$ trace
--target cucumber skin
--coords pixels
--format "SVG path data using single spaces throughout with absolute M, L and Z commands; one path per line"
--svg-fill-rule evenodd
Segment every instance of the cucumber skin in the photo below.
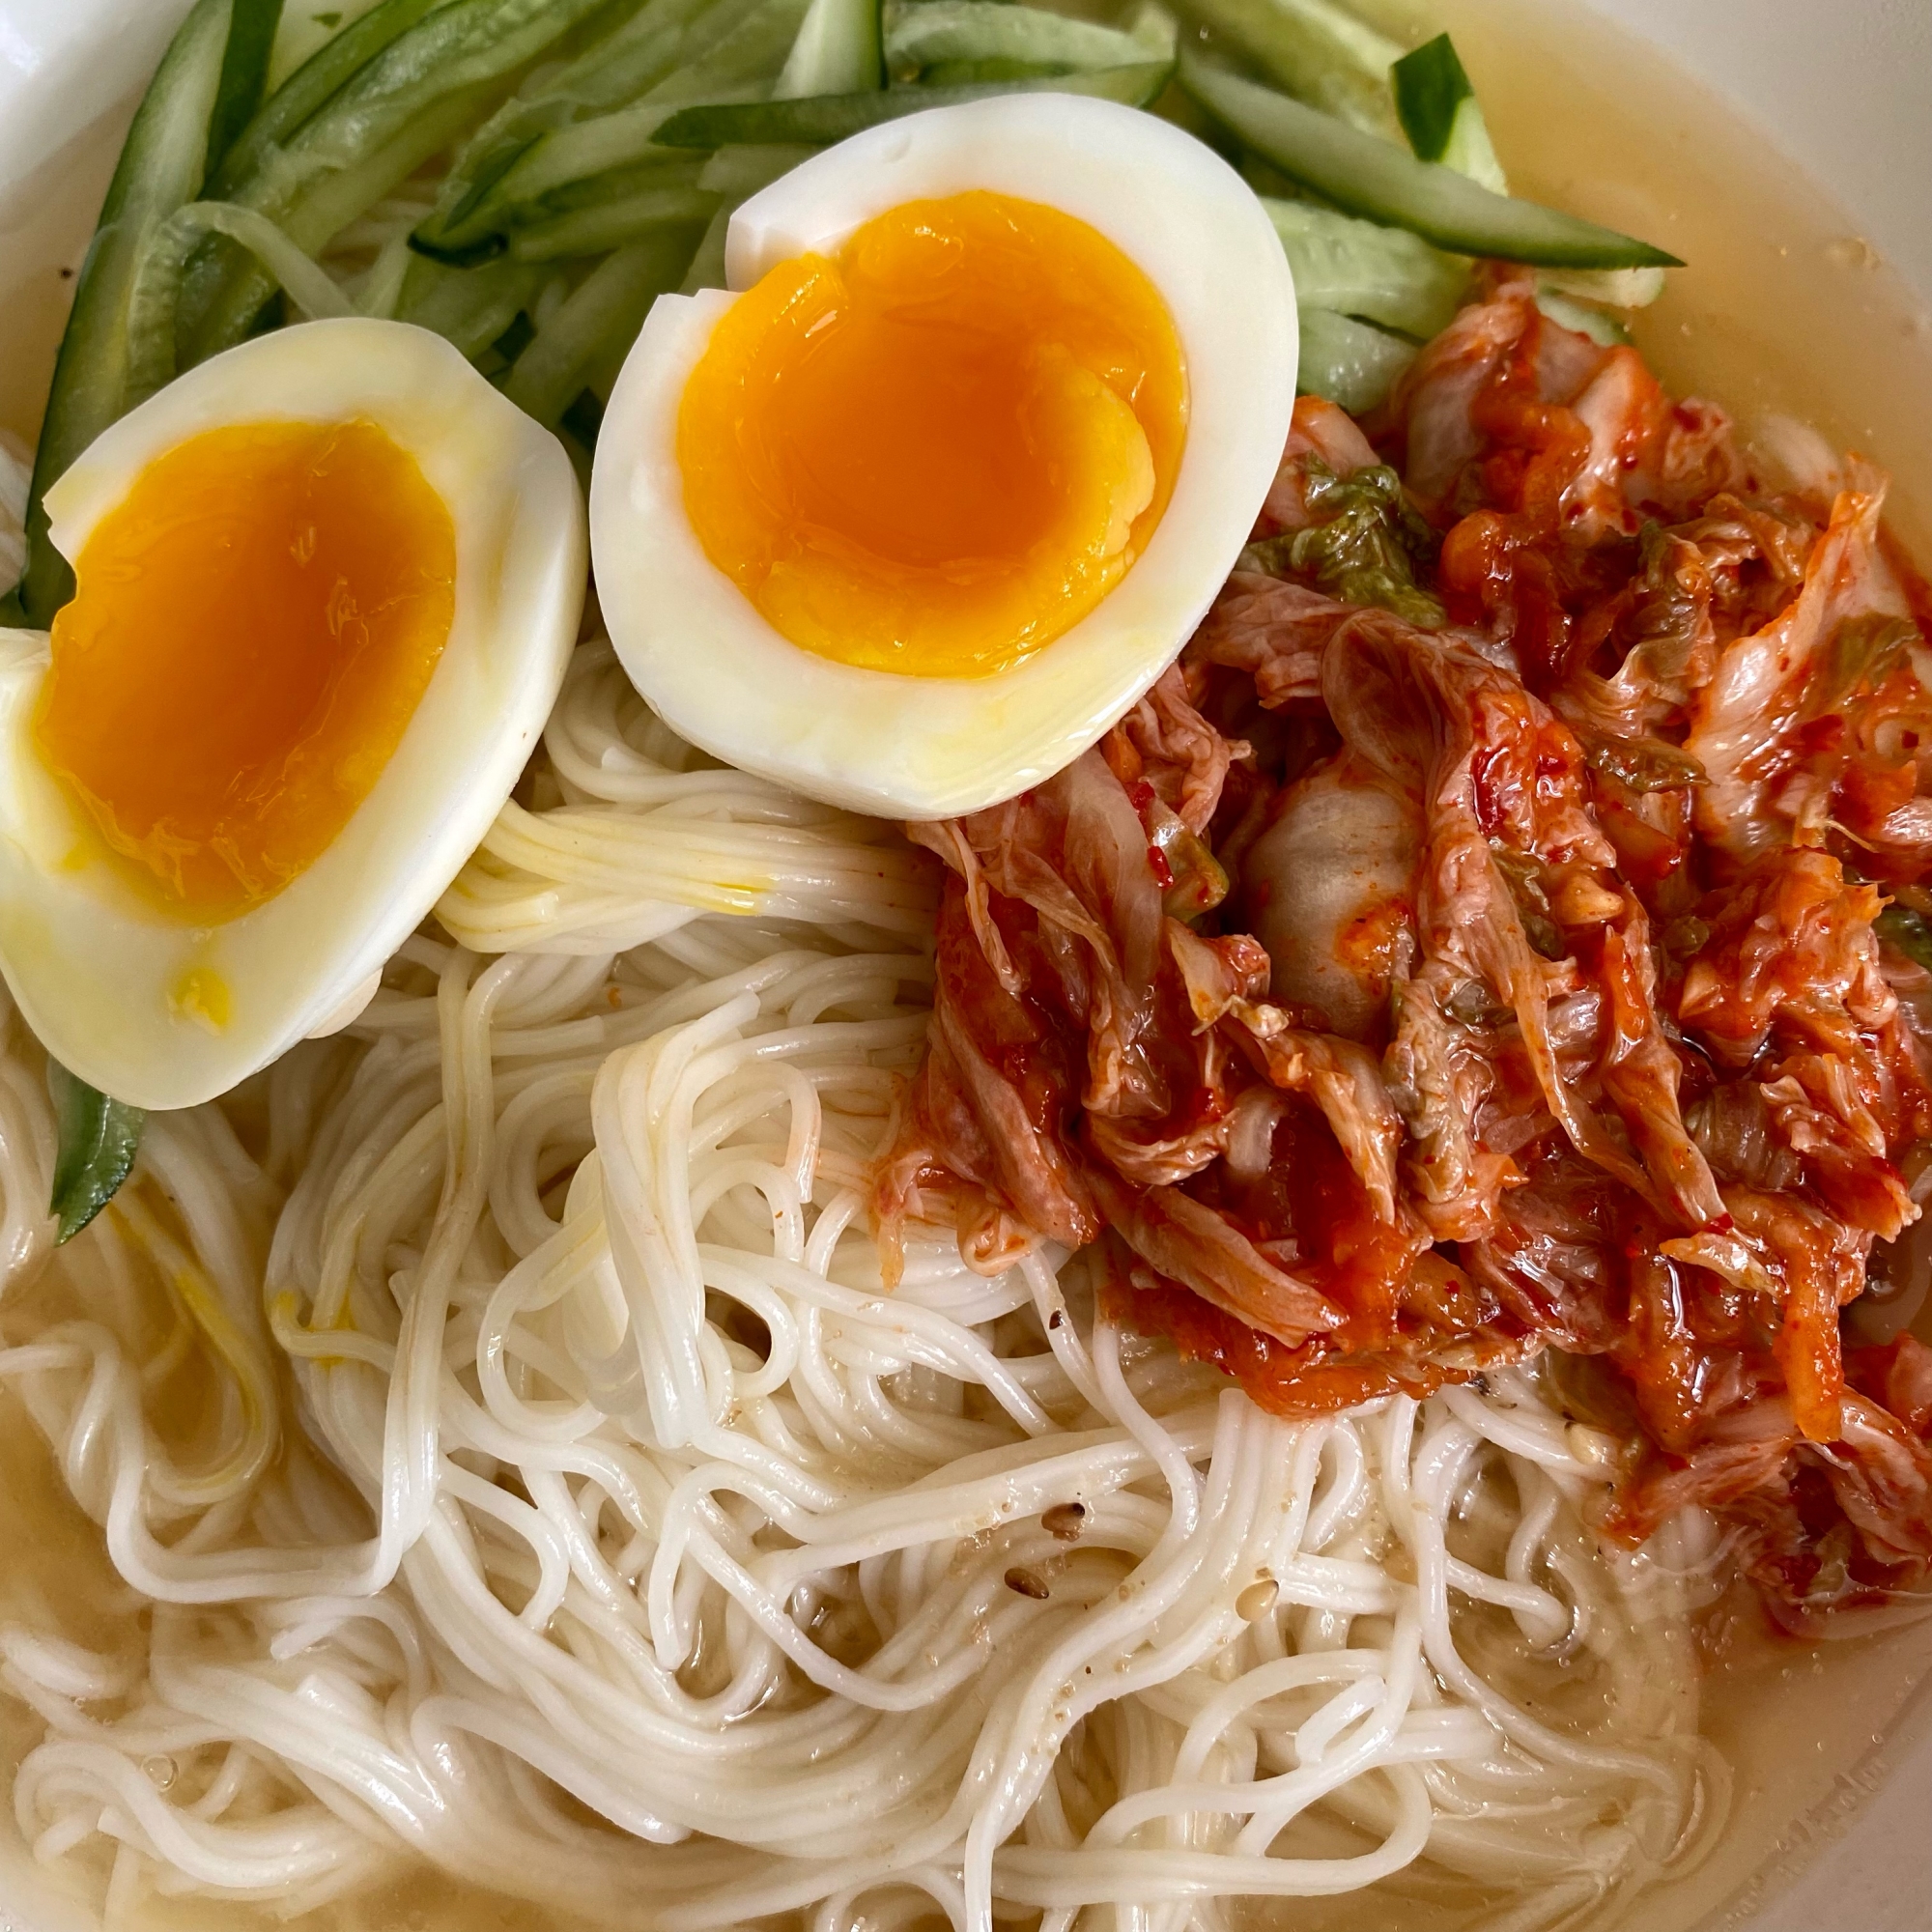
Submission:
M 87 1227 L 117 1191 L 133 1166 L 145 1125 L 146 1112 L 103 1095 L 50 1059 L 47 1068 L 47 1086 L 56 1110 L 59 1145 L 48 1210 L 57 1218 L 56 1245 L 62 1245 Z
M 1471 265 L 1465 257 L 1445 255 L 1407 231 L 1368 222 L 1312 203 L 1261 196 L 1261 200 L 1294 272 L 1297 301 L 1303 311 L 1326 310 L 1373 323 L 1421 340 L 1432 337 L 1447 325 L 1467 289 Z
M 1443 159 L 1462 102 L 1474 98 L 1474 89 L 1446 31 L 1397 61 L 1390 71 L 1398 117 L 1416 157 L 1432 163 Z
M 15 595 L 26 625 L 44 629 L 73 593 L 73 572 L 49 540 L 43 496 L 87 445 L 122 412 L 127 358 L 126 311 L 139 256 L 153 227 L 194 198 L 205 176 L 209 121 L 218 95 L 232 15 L 229 0 L 199 0 L 164 54 L 131 125 L 76 282 L 73 303 L 59 350 L 34 467 L 27 522 L 27 565 Z
M 1399 148 L 1183 53 L 1180 59 L 1180 83 L 1204 108 L 1267 160 L 1350 213 L 1408 230 L 1449 252 L 1559 268 L 1677 267 L 1682 261 L 1652 245 L 1530 202 L 1499 196 L 1447 168 L 1418 160 Z
M 654 137 L 660 146 L 709 149 L 732 145 L 798 144 L 826 147 L 882 122 L 961 101 L 1029 92 L 1095 95 L 1139 107 L 1157 97 L 1172 71 L 1170 63 L 1156 62 L 1026 80 L 931 88 L 908 87 L 884 91 L 683 109 L 664 124 Z
M 1402 47 L 1334 0 L 1179 0 L 1182 14 L 1236 46 L 1265 72 L 1274 85 L 1307 104 L 1362 131 L 1393 139 L 1402 135 L 1388 78 Z
M 1416 353 L 1412 346 L 1350 317 L 1321 310 L 1307 310 L 1300 317 L 1300 355 L 1297 387 L 1302 392 L 1322 396 L 1353 415 L 1360 415 L 1383 402 Z
M 824 94 L 871 92 L 884 88 L 886 74 L 880 0 L 812 0 L 774 91 L 774 99 L 807 98 Z

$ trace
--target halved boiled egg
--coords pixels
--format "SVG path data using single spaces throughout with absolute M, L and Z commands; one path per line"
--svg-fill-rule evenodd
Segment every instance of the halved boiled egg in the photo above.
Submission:
M 1211 150 L 1154 117 L 1092 98 L 1033 93 L 935 109 L 875 128 L 811 159 L 738 209 L 728 229 L 727 291 L 659 299 L 624 367 L 601 428 L 589 514 L 600 604 L 620 660 L 640 693 L 675 729 L 713 754 L 828 801 L 871 812 L 932 818 L 979 809 L 1041 781 L 1097 739 L 1172 661 L 1233 566 L 1276 470 L 1293 406 L 1297 334 L 1293 280 L 1255 195 Z
M 545 723 L 577 634 L 586 579 L 582 499 L 564 449 L 433 333 L 391 322 L 332 319 L 249 341 L 185 374 L 103 433 L 47 494 L 52 541 L 76 568 L 77 591 L 45 633 L 0 633 L 0 967 L 28 1023 L 57 1060 L 107 1094 L 150 1109 L 190 1106 L 228 1090 L 300 1038 L 354 1014 L 385 959 L 431 909 L 505 800 Z

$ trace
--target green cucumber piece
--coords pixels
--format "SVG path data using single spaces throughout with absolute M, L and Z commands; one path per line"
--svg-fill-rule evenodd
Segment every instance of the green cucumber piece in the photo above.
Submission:
M 258 171 L 270 153 L 283 145 L 390 43 L 413 27 L 440 0 L 384 0 L 382 4 L 341 31 L 299 67 L 261 105 L 224 156 L 222 165 L 211 173 L 209 187 L 214 198 L 230 198 L 235 188 Z
M 252 61 L 264 14 L 272 17 L 273 0 L 200 0 L 169 44 L 131 124 L 79 277 L 58 357 L 37 449 L 26 522 L 27 563 L 14 600 L 22 623 L 43 629 L 72 594 L 72 571 L 48 539 L 43 495 L 98 435 L 126 412 L 128 353 L 128 308 L 141 258 L 154 233 L 182 207 L 196 198 L 206 175 L 211 127 L 218 106 L 230 119 L 238 112 Z
M 1539 286 L 1582 302 L 1628 310 L 1647 307 L 1663 294 L 1666 274 L 1662 269 L 1648 268 L 1617 270 L 1550 270 L 1539 275 Z
M 653 0 L 611 42 L 580 57 L 546 89 L 546 97 L 562 99 L 591 113 L 627 105 L 675 79 L 679 69 L 702 61 L 764 5 L 764 0 Z
M 795 99 L 880 90 L 886 84 L 880 0 L 811 0 L 773 92 L 776 99 Z
M 808 0 L 757 0 L 748 12 L 730 12 L 728 27 L 717 32 L 722 7 L 696 24 L 704 43 L 702 53 L 667 73 L 639 102 L 608 113 L 560 123 L 512 148 L 506 142 L 498 150 L 502 164 L 444 215 L 440 207 L 415 233 L 412 243 L 419 252 L 459 265 L 483 260 L 506 246 L 510 232 L 522 221 L 545 219 L 544 200 L 566 185 L 652 158 L 655 129 L 678 102 L 695 99 L 711 102 L 764 99 L 799 31 Z
M 214 103 L 210 116 L 203 180 L 215 175 L 227 154 L 257 112 L 264 96 L 269 69 L 282 8 L 282 0 L 262 0 L 262 4 L 237 7 L 233 14 Z
M 742 202 L 818 152 L 816 147 L 781 144 L 730 146 L 719 149 L 706 160 L 697 185 L 726 197 L 707 226 L 678 290 L 685 295 L 725 286 L 725 253 L 730 216 Z
M 1584 335 L 1604 347 L 1628 346 L 1632 339 L 1630 331 L 1614 315 L 1571 298 L 1558 291 L 1540 287 L 1535 298 L 1539 309 L 1548 318 L 1559 326 Z
M 667 225 L 685 228 L 706 223 L 719 207 L 719 197 L 688 185 L 646 187 L 631 195 L 566 212 L 513 231 L 509 245 L 510 256 L 520 262 L 540 263 L 599 255 L 632 242 Z
M 542 210 L 548 198 L 577 183 L 647 162 L 656 153 L 655 130 L 675 109 L 668 105 L 644 103 L 565 125 L 526 141 L 518 148 L 504 143 L 491 158 L 495 176 L 478 179 L 466 199 L 447 215 L 434 214 L 414 231 L 411 244 L 418 253 L 458 264 L 500 251 L 507 232 L 523 212 Z
M 452 343 L 469 360 L 477 360 L 502 334 L 534 298 L 549 270 L 503 257 L 479 267 L 458 270 L 420 256 L 411 263 L 396 309 L 398 319 L 431 329 Z
M 1497 159 L 1485 118 L 1468 76 L 1449 36 L 1444 32 L 1396 62 L 1390 73 L 1396 108 L 1413 154 L 1423 161 L 1439 163 L 1472 179 L 1498 195 L 1508 193 L 1507 179 Z
M 1047 92 L 1087 95 L 1143 107 L 1162 91 L 1173 70 L 1168 62 L 1145 62 L 1084 72 L 956 87 L 916 87 L 783 101 L 692 107 L 682 110 L 660 128 L 656 139 L 660 146 L 709 149 L 741 144 L 832 145 L 875 125 L 929 108 L 1015 93 Z
M 1423 340 L 1435 334 L 1450 321 L 1467 288 L 1471 266 L 1465 257 L 1443 254 L 1413 234 L 1353 217 L 1315 204 L 1263 196 L 1262 201 L 1291 264 L 1298 306 L 1363 318 Z
M 701 231 L 696 224 L 664 228 L 608 255 L 543 326 L 518 358 L 503 385 L 505 395 L 545 426 L 554 428 L 585 385 L 591 371 L 603 357 L 628 350 L 656 297 L 679 285 Z
M 111 1200 L 133 1166 L 145 1124 L 145 1111 L 105 1096 L 49 1059 L 46 1077 L 58 1126 L 58 1147 L 49 1209 L 57 1220 L 56 1244 L 65 1243 L 84 1229 Z
M 918 84 L 933 87 L 951 87 L 1050 78 L 1075 71 L 1068 63 L 1053 61 L 1028 61 L 1003 57 L 936 61 L 917 73 Z
M 1306 309 L 1301 312 L 1297 389 L 1323 397 L 1355 415 L 1381 404 L 1416 354 L 1415 345 L 1350 317 L 1323 310 Z
M 895 7 L 885 30 L 887 67 L 900 81 L 958 72 L 963 63 L 1011 62 L 1012 71 L 1071 71 L 1128 65 L 1150 58 L 1150 46 L 1114 28 L 1002 0 L 914 0 Z
M 717 211 L 706 228 L 679 287 L 679 294 L 692 295 L 705 289 L 722 289 L 726 285 L 725 257 L 732 205 L 728 203 Z
M 265 213 L 301 248 L 316 250 L 480 118 L 516 71 L 551 47 L 597 10 L 604 0 L 446 0 L 388 44 L 289 137 L 264 154 L 256 171 L 224 198 Z M 249 257 L 217 241 L 201 256 L 209 270 L 189 283 L 184 307 L 192 360 L 198 361 L 246 337 L 275 286 Z
M 1183 14 L 1226 40 L 1254 61 L 1273 82 L 1300 100 L 1365 132 L 1395 140 L 1402 137 L 1390 86 L 1390 71 L 1403 49 L 1333 0 L 1180 0 Z
M 732 28 L 695 58 L 682 56 L 679 65 L 653 87 L 646 99 L 654 102 L 683 103 L 733 99 L 748 89 L 765 96 L 781 72 L 808 12 L 808 0 L 762 0 Z
M 259 213 L 223 202 L 195 202 L 181 209 L 155 232 L 143 252 L 129 304 L 127 401 L 130 409 L 164 386 L 176 374 L 176 318 L 181 286 L 188 261 L 209 234 L 220 234 L 248 251 L 306 318 L 344 317 L 357 312 L 338 284 L 307 254 Z
M 1179 61 L 1182 86 L 1218 121 L 1269 162 L 1348 213 L 1410 231 L 1447 251 L 1551 267 L 1593 269 L 1681 266 L 1679 259 L 1648 243 L 1528 201 L 1500 196 L 1446 167 L 1419 160 L 1395 146 L 1184 53 Z
M 434 212 L 413 233 L 414 250 L 435 259 L 463 261 L 481 243 L 493 245 L 497 231 L 487 204 L 502 179 L 544 136 L 628 104 L 669 74 L 698 23 L 716 21 L 724 33 L 754 0 L 650 0 L 581 56 L 534 88 L 528 85 L 486 121 L 463 147 L 443 184 Z
M 819 150 L 804 145 L 779 145 L 770 147 L 744 146 L 722 149 L 706 160 L 696 182 L 699 187 L 726 196 L 732 207 L 811 157 Z

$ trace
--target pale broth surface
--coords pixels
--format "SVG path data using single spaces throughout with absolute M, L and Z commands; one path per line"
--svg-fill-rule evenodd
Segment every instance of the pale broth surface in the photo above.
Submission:
M 1900 405 L 1932 392 L 1932 312 L 1867 246 L 1830 201 L 1746 124 L 1634 41 L 1575 7 L 1531 0 L 1442 0 L 1442 10 L 1482 90 L 1502 157 L 1519 190 L 1665 243 L 1690 263 L 1637 327 L 1638 344 L 1668 388 L 1719 398 L 1747 428 L 1764 412 L 1790 413 L 1891 470 L 1893 528 L 1921 561 L 1932 557 L 1932 412 Z M 1699 1869 L 1640 1899 L 1632 1919 L 1651 1932 L 1732 1926 L 1884 1779 L 1906 1739 L 1927 1726 L 1932 1624 L 1814 1651 L 1740 1634 L 1705 1677 L 1702 1723 L 1737 1772 L 1725 1841 Z M 66 303 L 127 112 L 108 117 L 0 212 L 0 426 L 28 440 L 36 429 Z M 0 1391 L 0 1620 L 57 1625 L 79 1641 L 107 1648 L 140 1617 L 15 1398 Z M 577 1921 L 474 1891 L 426 1869 L 420 1880 L 327 1915 L 330 1925 L 406 1932 L 563 1932 Z M 1375 1890 L 1342 1900 L 1255 1910 L 1249 1924 L 1303 1932 L 1386 1932 L 1392 1901 Z M 0 1808 L 0 1902 L 31 1932 L 91 1922 L 72 1899 L 31 1902 L 10 1804 Z M 1400 1932 L 1463 1932 L 1502 1900 L 1405 1893 Z M 256 1908 L 215 1910 L 198 1900 L 144 1917 L 144 1923 L 196 1932 L 290 1922 Z M 40 1721 L 12 1699 L 0 1698 L 0 1761 L 10 1768 L 40 1734 Z

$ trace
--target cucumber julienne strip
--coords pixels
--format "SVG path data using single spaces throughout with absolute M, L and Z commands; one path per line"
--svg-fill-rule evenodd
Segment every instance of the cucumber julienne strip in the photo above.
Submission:
M 665 227 L 607 256 L 523 351 L 503 386 L 506 395 L 539 421 L 554 428 L 583 387 L 600 355 L 616 340 L 629 345 L 656 296 L 675 287 L 686 270 L 700 230 L 695 225 Z
M 601 0 L 446 0 L 383 49 L 283 143 L 265 152 L 255 172 L 224 198 L 265 213 L 304 248 L 318 248 L 338 229 L 357 217 L 457 132 L 436 125 L 445 107 L 463 125 L 477 111 L 469 100 L 497 87 L 595 11 Z M 185 302 L 192 360 L 201 360 L 245 337 L 273 290 L 273 282 L 250 258 L 219 250 L 212 286 L 191 279 Z
M 1312 203 L 1261 197 L 1293 271 L 1297 301 L 1303 313 L 1323 310 L 1373 322 L 1424 340 L 1447 326 L 1467 287 L 1471 268 L 1466 258 L 1444 254 L 1406 231 L 1362 220 Z
M 152 232 L 199 191 L 206 172 L 210 124 L 216 107 L 232 40 L 250 40 L 262 15 L 271 14 L 279 0 L 198 0 L 164 55 L 131 125 L 76 286 L 72 309 L 63 337 L 37 451 L 26 526 L 29 559 L 16 595 L 22 622 L 43 628 L 72 593 L 71 570 L 48 540 L 43 495 L 88 444 L 125 411 L 128 350 L 128 308 L 140 260 Z
M 283 0 L 265 0 L 265 4 L 238 9 L 233 14 L 215 99 L 210 117 L 203 180 L 216 173 L 228 152 L 253 117 L 263 98 Z
M 256 212 L 221 202 L 196 202 L 182 208 L 155 233 L 143 254 L 129 304 L 128 403 L 130 408 L 167 384 L 176 372 L 176 314 L 183 276 L 191 255 L 209 234 L 221 234 L 248 250 L 307 318 L 350 316 L 357 311 L 334 280 L 268 218 Z
M 1320 395 L 1354 414 L 1382 403 L 1416 353 L 1413 345 L 1349 316 L 1309 308 L 1300 315 L 1300 355 L 1296 385 L 1304 392 Z
M 535 263 L 593 256 L 620 247 L 668 225 L 704 224 L 716 211 L 720 198 L 694 186 L 668 186 L 640 191 L 637 195 L 561 213 L 554 219 L 516 230 L 509 250 L 517 261 Z
M 508 233 L 520 219 L 542 218 L 527 207 L 565 184 L 650 157 L 655 128 L 680 100 L 761 99 L 801 33 L 806 0 L 756 0 L 748 9 L 737 0 L 724 0 L 691 22 L 681 38 L 685 63 L 668 71 L 638 100 L 592 117 L 557 119 L 513 147 L 506 132 L 497 154 L 478 165 L 477 184 L 452 207 L 445 202 L 415 233 L 412 243 L 420 253 L 458 264 L 487 259 L 503 248 Z
M 870 91 L 883 88 L 886 79 L 880 0 L 812 0 L 773 92 L 780 99 Z
M 1392 70 L 1395 103 L 1404 130 L 1417 158 L 1427 161 L 1440 161 L 1448 146 L 1459 111 L 1474 95 L 1472 84 L 1448 34 L 1442 34 L 1400 59 Z
M 674 68 L 694 18 L 709 18 L 721 11 L 716 0 L 649 0 L 565 68 L 533 90 L 529 82 L 468 139 L 444 181 L 433 213 L 417 229 L 412 242 L 418 252 L 436 259 L 461 258 L 494 234 L 488 223 L 471 221 L 502 178 L 545 135 L 623 104 L 645 92 Z
M 1482 108 L 1449 35 L 1444 33 L 1396 62 L 1390 73 L 1397 110 L 1412 150 L 1421 160 L 1441 163 L 1501 195 L 1508 192 L 1508 182 L 1495 154 Z
M 914 87 L 781 101 L 694 107 L 681 110 L 656 131 L 659 146 L 708 149 L 739 144 L 780 144 L 831 145 L 867 128 L 929 108 L 1012 93 L 1050 92 L 1091 95 L 1140 107 L 1162 91 L 1173 70 L 1168 62 L 1147 63 L 1002 83 L 943 87 Z
M 1497 195 L 1446 167 L 1418 160 L 1401 149 L 1182 52 L 1180 81 L 1197 101 L 1264 158 L 1350 213 L 1408 230 L 1449 251 L 1549 267 L 1612 268 L 1682 266 L 1678 258 L 1639 241 L 1530 202 Z
M 884 38 L 891 71 L 901 78 L 943 65 L 1003 61 L 1037 68 L 1095 69 L 1146 61 L 1151 49 L 1117 29 L 1005 0 L 915 0 L 895 10 Z
M 1304 102 L 1363 131 L 1396 139 L 1402 133 L 1390 91 L 1390 71 L 1402 48 L 1334 0 L 1180 0 L 1185 16 L 1227 40 L 1256 63 L 1276 85 Z
M 145 1111 L 106 1097 L 50 1060 L 47 1069 L 48 1089 L 55 1105 L 59 1140 L 49 1208 L 58 1220 L 56 1243 L 65 1243 L 88 1225 L 118 1190 L 134 1163 L 146 1119 Z
M 340 32 L 291 75 L 259 109 L 225 155 L 222 165 L 212 173 L 209 186 L 216 197 L 227 199 L 241 183 L 254 175 L 270 153 L 283 145 L 391 43 L 402 36 L 437 4 L 437 0 L 385 0 Z

